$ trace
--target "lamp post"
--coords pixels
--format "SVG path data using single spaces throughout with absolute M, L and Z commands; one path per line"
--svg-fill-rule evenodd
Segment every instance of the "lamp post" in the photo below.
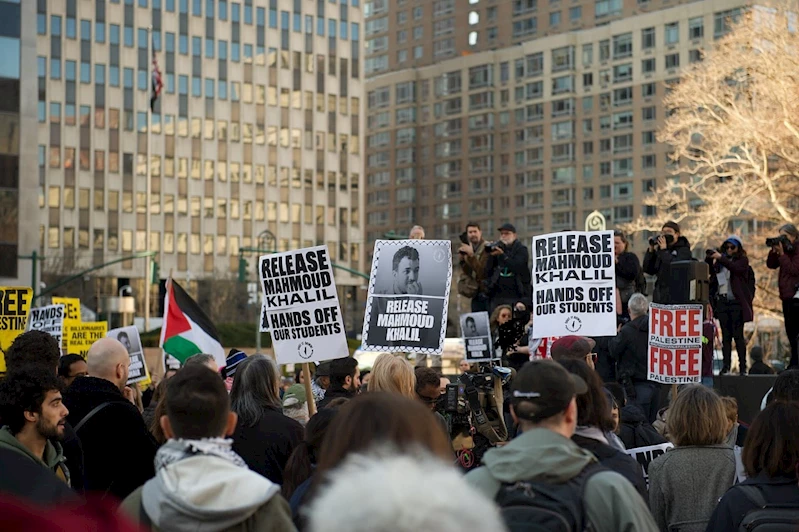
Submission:
M 118 303 L 120 312 L 122 316 L 122 327 L 126 326 L 126 313 L 124 309 L 125 307 L 123 304 L 122 299 L 127 292 L 128 297 L 133 295 L 132 287 L 129 285 L 124 285 L 119 288 L 118 293 Z M 108 318 L 110 321 L 110 314 Z

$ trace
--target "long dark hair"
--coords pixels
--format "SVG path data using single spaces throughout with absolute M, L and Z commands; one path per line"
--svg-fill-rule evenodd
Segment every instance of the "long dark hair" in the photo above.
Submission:
M 287 461 L 284 471 L 283 478 L 282 493 L 286 501 L 290 500 L 295 490 L 312 475 L 313 469 L 316 465 L 318 454 L 328 428 L 338 411 L 336 408 L 323 408 L 311 418 L 305 428 L 305 440 L 297 445 Z
M 612 431 L 614 427 L 610 405 L 603 388 L 603 384 L 598 374 L 593 370 L 582 359 L 563 359 L 558 361 L 567 371 L 582 378 L 588 386 L 587 393 L 576 396 L 578 415 L 577 425 L 598 428 L 604 432 Z
M 231 402 L 231 410 L 237 413 L 239 423 L 243 426 L 251 427 L 258 423 L 266 409 L 281 411 L 281 405 L 279 393 L 280 378 L 276 364 L 272 359 L 264 355 L 252 355 L 238 365 L 230 396 Z
M 799 404 L 792 402 L 776 401 L 764 409 L 755 419 L 748 431 L 742 454 L 742 461 L 748 476 L 753 477 L 758 475 L 762 472 L 772 478 L 779 477 L 796 478 L 799 464 L 799 410 Z

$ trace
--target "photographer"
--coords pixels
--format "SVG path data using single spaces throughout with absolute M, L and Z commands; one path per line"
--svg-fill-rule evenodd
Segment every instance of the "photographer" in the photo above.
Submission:
M 676 222 L 670 221 L 663 225 L 660 236 L 649 238 L 649 247 L 644 256 L 643 263 L 643 271 L 648 274 L 657 276 L 653 294 L 653 303 L 667 304 L 670 302 L 670 288 L 669 290 L 671 263 L 675 261 L 687 261 L 693 259 L 688 240 L 680 234 L 680 227 Z
M 513 304 L 518 300 L 531 301 L 531 271 L 528 264 L 529 260 L 529 253 L 528 248 L 518 241 L 515 227 L 508 222 L 499 227 L 500 237 L 499 241 L 486 245 L 484 250 L 490 254 L 486 262 L 484 281 L 487 295 L 489 299 L 489 311 L 493 311 L 498 306 L 502 304 Z
M 780 298 L 782 302 L 785 328 L 791 347 L 791 358 L 789 368 L 795 368 L 799 362 L 799 353 L 797 343 L 797 336 L 799 336 L 799 301 L 797 297 L 799 285 L 799 253 L 797 253 L 796 244 L 799 239 L 799 230 L 792 224 L 786 224 L 779 228 L 779 238 L 767 239 L 766 244 L 771 247 L 767 260 L 767 268 L 772 269 L 779 269 L 778 282 Z
M 458 250 L 460 258 L 461 273 L 457 286 L 458 292 L 461 296 L 471 299 L 471 312 L 488 311 L 488 301 L 483 280 L 488 255 L 485 251 L 485 244 L 480 227 L 475 223 L 468 223 L 465 232 L 459 236 L 462 244 Z
M 721 325 L 723 362 L 721 374 L 729 373 L 731 365 L 732 340 L 735 340 L 739 361 L 741 375 L 746 375 L 746 341 L 744 337 L 744 324 L 753 320 L 752 300 L 754 295 L 749 288 L 750 274 L 749 260 L 740 240 L 737 236 L 729 236 L 719 250 L 706 250 L 706 261 L 710 266 L 710 291 L 714 312 Z

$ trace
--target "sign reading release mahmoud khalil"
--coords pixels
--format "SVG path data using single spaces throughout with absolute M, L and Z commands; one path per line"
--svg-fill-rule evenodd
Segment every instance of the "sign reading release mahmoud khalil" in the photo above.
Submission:
M 311 362 L 347 357 L 349 353 L 327 245 L 261 256 L 259 264 L 260 279 L 263 295 L 260 330 L 271 334 L 277 360 L 280 364 Z
M 532 271 L 534 316 L 533 321 L 533 338 L 579 334 L 583 336 L 614 336 L 616 332 L 615 266 L 612 231 L 600 231 L 582 232 L 575 231 L 548 234 L 534 237 L 532 243 L 533 267 Z
M 431 354 L 441 353 L 446 332 L 447 311 L 452 273 L 451 244 L 449 240 L 411 240 L 391 241 L 377 240 L 375 244 L 362 339 L 364 350 L 396 352 L 401 351 Z

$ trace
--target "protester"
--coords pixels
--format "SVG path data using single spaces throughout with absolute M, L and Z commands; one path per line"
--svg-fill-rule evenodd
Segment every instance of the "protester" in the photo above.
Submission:
M 488 311 L 488 298 L 486 294 L 486 288 L 483 282 L 488 255 L 485 251 L 485 241 L 482 236 L 482 232 L 478 224 L 470 222 L 466 226 L 466 235 L 467 243 L 463 243 L 458 250 L 460 260 L 461 272 L 457 286 L 458 293 L 462 296 L 471 300 L 471 312 Z
M 183 368 L 170 382 L 166 396 L 166 415 L 159 420 L 169 440 L 156 454 L 156 475 L 123 502 L 122 509 L 130 518 L 154 530 L 188 530 L 247 531 L 252 530 L 295 531 L 287 502 L 281 497 L 279 486 L 247 468 L 245 461 L 231 449 L 231 441 L 224 438 L 233 433 L 238 418 L 230 408 L 230 400 L 223 382 L 218 375 L 203 364 L 194 364 Z M 234 383 L 234 391 L 239 379 L 247 380 L 247 370 L 242 366 L 242 373 Z
M 285 391 L 282 400 L 282 410 L 284 415 L 299 422 L 303 427 L 307 424 L 310 417 L 305 388 L 303 384 L 294 384 Z
M 329 387 L 326 391 L 323 399 L 318 404 L 319 409 L 324 408 L 333 400 L 340 397 L 350 399 L 356 396 L 360 387 L 360 373 L 358 367 L 358 361 L 351 357 L 334 359 L 329 362 Z
M 447 385 L 451 384 L 451 382 L 449 378 L 443 376 L 440 378 L 439 385 L 439 391 L 441 395 L 445 394 L 446 392 Z M 418 381 L 418 374 L 417 376 L 417 383 Z
M 414 225 L 411 229 L 409 233 L 409 239 L 418 239 L 422 240 L 425 239 L 425 232 L 423 227 L 418 225 Z
M 754 346 L 749 353 L 749 356 L 752 361 L 752 364 L 749 370 L 749 375 L 771 375 L 775 373 L 774 369 L 763 361 L 764 354 L 762 346 Z
M 430 368 L 415 368 L 415 397 L 424 404 L 431 410 L 435 411 L 436 406 L 441 397 L 440 388 L 440 376 L 436 371 Z
M 667 439 L 661 436 L 651 425 L 638 405 L 628 403 L 624 389 L 619 383 L 604 383 L 605 388 L 612 396 L 615 403 L 618 407 L 618 425 L 616 433 L 626 449 L 632 449 L 667 443 Z
M 610 342 L 614 337 L 600 336 L 602 337 L 589 337 L 596 344 L 593 350 L 597 355 L 597 359 L 595 365 L 595 370 L 599 375 L 603 382 L 608 383 L 616 383 L 617 379 L 616 370 L 616 362 L 613 358 L 610 351 Z
M 701 380 L 702 384 L 713 389 L 714 382 L 713 378 L 714 374 L 715 342 L 717 330 L 711 304 L 703 304 L 704 316 L 702 327 L 702 351 Z
M 226 389 L 230 392 L 238 365 L 246 359 L 247 355 L 243 352 L 235 348 L 230 350 L 225 362 L 225 366 L 220 370 L 222 378 L 225 380 Z
M 797 472 L 799 465 L 799 433 L 796 429 L 799 425 L 799 403 L 777 402 L 770 405 L 756 417 L 750 428 L 742 456 L 748 479 L 728 490 L 712 514 L 707 530 L 709 532 L 724 532 L 746 529 L 742 525 L 748 514 L 768 506 L 782 506 L 793 509 L 794 517 L 799 499 L 799 490 Z M 760 512 L 760 518 L 764 519 L 767 512 Z M 791 527 L 785 521 L 781 521 L 786 528 Z M 765 520 L 764 527 L 770 524 Z
M 614 428 L 611 412 L 601 380 L 596 372 L 590 369 L 584 361 L 573 359 L 564 359 L 559 363 L 572 374 L 582 379 L 587 384 L 587 392 L 577 396 L 577 425 L 572 439 L 579 447 L 592 453 L 603 466 L 622 475 L 634 486 L 643 499 L 647 498 L 647 485 L 638 462 L 625 453 L 623 448 L 615 447 L 615 440 L 610 435 Z
M 721 496 L 735 481 L 735 460 L 733 450 L 725 444 L 727 422 L 723 402 L 713 390 L 700 385 L 688 385 L 681 390 L 669 410 L 667 422 L 671 439 L 675 447 L 651 462 L 648 471 L 650 508 L 661 531 L 676 530 L 703 530 Z
M 502 531 L 504 527 L 495 505 L 466 483 L 455 470 L 427 451 L 412 449 L 399 452 L 389 445 L 349 456 L 330 476 L 330 481 L 309 508 L 309 531 L 324 532 L 335 530 L 358 532 L 387 531 L 400 532 L 434 531 L 441 532 L 469 532 Z M 424 485 L 431 489 L 418 489 Z
M 748 429 L 739 423 L 738 416 L 738 404 L 736 399 L 732 397 L 721 397 L 725 412 L 727 423 L 727 436 L 725 442 L 727 446 L 733 449 L 736 463 L 736 483 L 741 482 L 746 479 L 745 471 L 742 460 L 742 452 Z
M 786 224 L 779 228 L 779 234 L 782 240 L 778 241 L 772 248 L 767 257 L 767 268 L 772 269 L 779 269 L 778 280 L 779 295 L 782 302 L 785 329 L 791 348 L 791 356 L 789 370 L 799 365 L 799 300 L 796 296 L 799 283 L 799 252 L 797 252 L 797 241 L 799 241 L 799 231 L 794 224 Z
M 779 374 L 774 382 L 773 388 L 767 392 L 762 401 L 761 406 L 762 411 L 767 405 L 774 401 L 778 401 L 799 402 L 799 368 L 784 371 Z
M 15 450 L 8 450 L 0 444 L 0 501 L 7 501 L 10 495 L 14 497 L 14 506 L 21 507 L 23 502 L 35 505 L 40 512 L 42 508 L 50 508 L 54 505 L 62 502 L 77 500 L 78 494 L 38 461 L 32 460 L 26 455 Z M 0 502 L 0 530 L 15 530 L 9 526 L 7 504 Z M 16 529 L 22 531 L 37 530 L 29 519 Z
M 741 375 L 746 375 L 746 341 L 744 335 L 744 323 L 753 321 L 753 309 L 752 305 L 754 296 L 749 287 L 750 275 L 749 259 L 740 239 L 733 235 L 725 240 L 721 247 L 722 252 L 708 249 L 706 261 L 710 266 L 710 289 L 711 299 L 714 303 L 714 314 L 721 326 L 723 364 L 720 374 L 730 373 L 732 341 L 735 341 Z
M 281 410 L 282 406 L 279 397 L 279 375 L 277 366 L 272 359 L 264 355 L 253 355 L 238 365 L 232 389 L 230 394 L 231 408 L 238 416 L 238 423 L 233 434 L 233 450 L 245 461 L 249 468 L 278 485 L 283 483 L 283 469 L 294 448 L 303 440 L 304 430 L 300 423 L 284 415 Z
M 559 364 L 550 360 L 536 360 L 525 365 L 512 381 L 511 396 L 513 418 L 522 430 L 522 434 L 503 446 L 488 451 L 483 458 L 482 466 L 468 473 L 465 479 L 490 498 L 508 494 L 509 485 L 533 489 L 539 483 L 553 489 L 566 483 L 568 487 L 560 488 L 559 494 L 569 494 L 563 504 L 573 501 L 586 521 L 586 527 L 576 524 L 573 529 L 590 528 L 599 532 L 617 532 L 622 530 L 653 531 L 657 529 L 644 501 L 631 484 L 618 473 L 602 469 L 590 452 L 580 448 L 571 440 L 577 425 L 577 409 L 576 396 L 587 392 L 588 388 L 583 380 L 570 374 Z M 538 504 L 534 494 L 528 496 L 515 490 L 516 496 L 524 496 L 528 506 L 534 508 Z M 579 488 L 578 477 L 586 479 L 583 487 Z
M 527 247 L 518 240 L 515 227 L 508 222 L 499 227 L 500 236 L 499 241 L 492 243 L 490 249 L 485 250 L 489 255 L 486 261 L 484 280 L 486 294 L 489 300 L 488 308 L 491 313 L 500 305 L 506 304 L 510 305 L 519 300 L 529 301 L 531 296 L 531 271 L 529 267 L 529 252 Z
M 558 361 L 566 359 L 573 359 L 582 360 L 593 370 L 595 367 L 596 355 L 592 352 L 595 346 L 595 342 L 589 338 L 578 336 L 571 335 L 561 337 L 554 341 L 550 349 L 552 359 Z
M 74 354 L 69 354 L 59 358 L 58 371 L 58 376 L 62 379 L 65 388 L 70 386 L 75 379 L 79 377 L 85 376 L 88 374 L 88 370 L 86 362 L 80 355 Z
M 692 259 L 690 244 L 686 238 L 680 235 L 680 227 L 676 222 L 670 221 L 664 224 L 653 246 L 651 239 L 648 248 L 644 256 L 642 267 L 645 273 L 657 276 L 653 294 L 653 303 L 668 304 L 670 300 L 671 263 L 675 261 L 688 261 Z
M 50 371 L 39 368 L 32 368 L 27 370 L 8 374 L 0 383 L 0 417 L 4 426 L 0 430 L 0 448 L 16 452 L 50 471 L 68 485 L 70 485 L 70 475 L 60 442 L 64 437 L 66 417 L 68 412 L 62 401 L 60 380 Z
M 31 330 L 17 336 L 5 352 L 6 371 L 10 373 L 27 371 L 33 368 L 39 368 L 57 375 L 61 354 L 59 342 L 50 334 L 36 330 Z M 80 439 L 75 432 L 71 423 L 67 420 L 64 429 L 64 435 L 61 441 L 64 456 L 71 475 L 71 487 L 79 492 L 84 490 L 84 462 L 83 449 Z
M 415 398 L 416 379 L 413 368 L 410 363 L 401 356 L 396 356 L 390 353 L 383 353 L 377 357 L 372 367 L 371 378 L 368 385 L 368 392 L 378 392 L 380 391 L 399 394 L 411 399 Z
M 155 419 L 156 409 L 159 403 L 165 395 L 168 380 L 162 379 L 159 383 L 154 392 L 151 399 L 150 404 L 146 407 L 142 413 L 143 420 L 148 428 L 151 428 Z
M 324 399 L 326 391 L 330 386 L 330 362 L 323 362 L 316 367 L 316 371 L 311 383 L 312 391 L 317 406 L 319 406 L 320 402 Z
M 503 304 L 496 307 L 492 312 L 489 319 L 489 326 L 493 341 L 493 344 L 499 356 L 502 354 L 502 350 L 499 344 L 499 327 L 509 322 L 512 318 L 512 307 L 508 304 Z
M 195 365 L 203 365 L 215 372 L 219 372 L 219 367 L 213 355 L 204 353 L 201 353 L 190 356 L 184 363 L 183 368 L 197 364 Z
M 641 294 L 635 294 L 630 298 L 628 307 L 631 320 L 622 326 L 617 336 L 610 341 L 611 356 L 617 361 L 617 380 L 624 388 L 629 402 L 640 406 L 650 423 L 656 419 L 659 404 L 658 399 L 659 387 L 656 383 L 648 381 L 649 319 L 648 313 L 649 304 L 645 296 Z
M 64 402 L 69 410 L 68 421 L 75 426 L 83 446 L 85 466 L 85 491 L 103 492 L 123 499 L 154 474 L 153 463 L 156 445 L 144 422 L 141 414 L 133 403 L 130 389 L 126 387 L 130 358 L 125 347 L 114 338 L 102 338 L 93 344 L 87 353 L 88 376 L 76 379 L 64 393 Z
M 617 303 L 621 303 L 618 307 L 617 312 L 623 318 L 629 318 L 627 308 L 630 297 L 635 293 L 641 293 L 644 287 L 642 285 L 641 280 L 643 276 L 641 266 L 637 256 L 633 253 L 629 251 L 629 243 L 625 233 L 619 230 L 614 230 L 614 254 L 615 266 L 616 286 L 618 297 Z

